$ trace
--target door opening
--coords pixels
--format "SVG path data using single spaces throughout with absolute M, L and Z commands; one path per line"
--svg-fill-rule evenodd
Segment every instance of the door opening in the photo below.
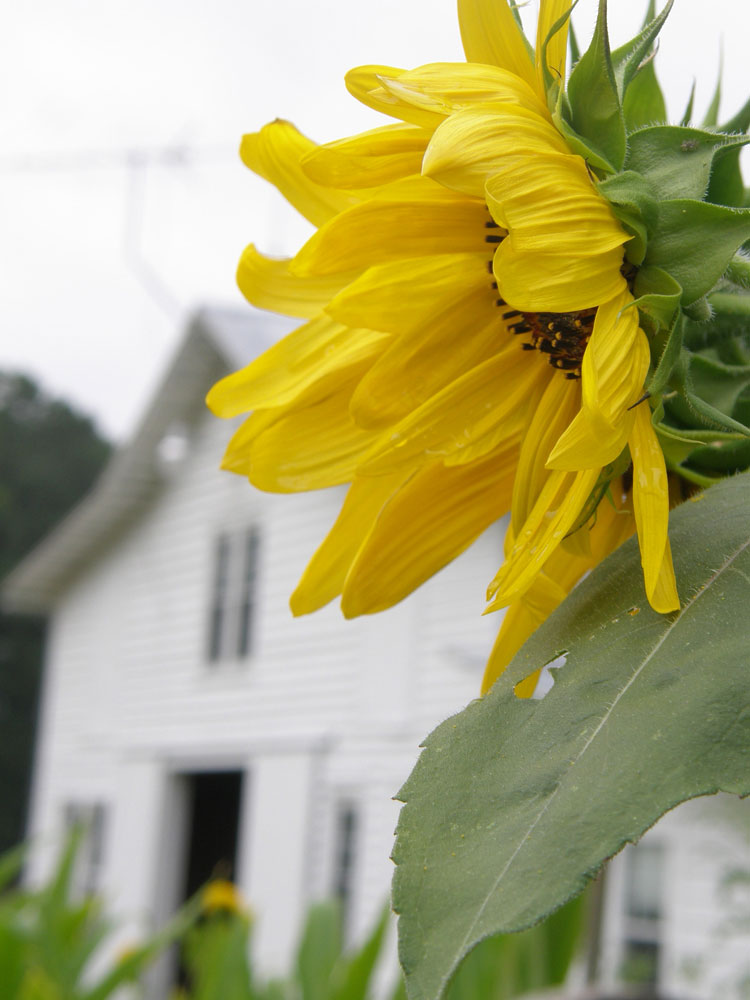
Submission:
M 244 775 L 242 771 L 207 771 L 184 775 L 188 785 L 188 836 L 186 865 L 182 897 L 186 900 L 211 879 L 219 878 L 234 881 L 236 877 L 238 834 Z

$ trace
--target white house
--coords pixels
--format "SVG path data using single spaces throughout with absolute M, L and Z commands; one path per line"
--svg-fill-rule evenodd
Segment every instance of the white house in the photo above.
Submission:
M 42 880 L 57 847 L 55 832 L 73 816 L 87 815 L 93 824 L 81 879 L 103 893 L 127 940 L 160 920 L 213 872 L 235 878 L 257 914 L 256 955 L 266 969 L 284 968 L 308 900 L 334 894 L 343 900 L 350 933 L 356 938 L 369 926 L 389 889 L 396 792 L 413 765 L 423 735 L 475 696 L 499 618 L 480 616 L 485 584 L 494 575 L 502 549 L 502 526 L 497 524 L 455 562 L 394 610 L 346 623 L 334 605 L 303 619 L 292 619 L 286 602 L 304 566 L 335 516 L 344 490 L 288 496 L 263 494 L 218 467 L 231 427 L 206 412 L 202 397 L 217 377 L 246 363 L 288 328 L 288 322 L 258 313 L 205 310 L 198 314 L 130 445 L 116 456 L 93 492 L 9 577 L 3 595 L 8 608 L 49 612 L 50 627 L 30 830 L 37 840 L 30 877 Z M 729 935 L 720 882 L 725 867 L 750 870 L 747 808 L 736 807 L 733 823 L 720 819 L 723 806 L 715 801 L 693 805 L 671 816 L 609 869 L 600 975 L 609 983 L 625 961 L 657 975 L 668 996 L 689 998 L 732 997 L 750 950 L 742 937 Z

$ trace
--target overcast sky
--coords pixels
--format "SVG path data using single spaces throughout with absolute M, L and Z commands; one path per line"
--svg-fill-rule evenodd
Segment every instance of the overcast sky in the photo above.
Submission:
M 235 156 L 240 135 L 277 116 L 289 118 L 314 139 L 323 141 L 372 127 L 379 119 L 348 96 L 341 81 L 349 66 L 372 62 L 403 66 L 462 58 L 453 0 L 262 0 L 32 0 L 25 4 L 4 4 L 0 35 L 0 369 L 26 370 L 94 416 L 105 434 L 126 439 L 175 348 L 189 310 L 203 303 L 243 306 L 234 284 L 235 261 L 250 240 L 271 253 L 292 253 L 308 233 L 306 226 L 263 182 L 252 177 Z M 750 3 L 744 0 L 677 0 L 664 32 L 657 65 L 674 117 L 681 113 L 695 76 L 699 113 L 706 107 L 716 80 L 721 37 L 724 45 L 724 114 L 732 114 L 750 92 L 745 49 L 750 32 Z M 634 0 L 610 0 L 610 26 L 615 44 L 635 32 L 646 6 Z M 581 0 L 574 19 L 583 40 L 591 32 L 596 0 Z M 533 21 L 538 3 L 531 0 L 524 15 Z

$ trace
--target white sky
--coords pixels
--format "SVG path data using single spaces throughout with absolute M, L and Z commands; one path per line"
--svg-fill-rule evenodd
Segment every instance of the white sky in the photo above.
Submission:
M 234 285 L 235 264 L 244 245 L 252 241 L 271 253 L 293 253 L 309 230 L 270 188 L 243 168 L 235 154 L 240 135 L 277 116 L 289 118 L 311 137 L 323 141 L 372 127 L 379 117 L 350 98 L 341 82 L 348 67 L 370 62 L 404 66 L 462 58 L 453 0 L 90 0 L 32 0 L 24 4 L 4 4 L 0 31 L 0 368 L 26 370 L 91 414 L 106 433 L 121 439 L 129 434 L 177 342 L 188 311 L 201 303 L 243 305 Z M 675 118 L 685 105 L 693 77 L 697 77 L 697 110 L 702 113 L 714 89 L 721 35 L 724 47 L 724 115 L 733 114 L 750 92 L 745 48 L 750 32 L 749 0 L 677 0 L 664 30 L 657 67 Z M 638 28 L 647 0 L 610 0 L 610 30 L 615 44 Z M 593 23 L 596 0 L 580 0 L 574 19 L 583 42 Z M 531 0 L 527 13 L 532 20 L 538 3 Z

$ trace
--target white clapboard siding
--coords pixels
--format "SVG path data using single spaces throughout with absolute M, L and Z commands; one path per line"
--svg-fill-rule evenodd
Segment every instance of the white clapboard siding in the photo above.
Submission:
M 31 827 L 38 840 L 30 876 L 41 880 L 49 868 L 64 809 L 70 802 L 99 802 L 107 809 L 100 885 L 122 926 L 123 941 L 166 916 L 176 900 L 179 857 L 184 847 L 182 774 L 203 769 L 242 768 L 248 775 L 242 812 L 237 878 L 259 916 L 254 945 L 263 968 L 278 971 L 288 963 L 301 916 L 308 901 L 331 894 L 336 867 L 335 816 L 343 802 L 356 810 L 349 933 L 356 939 L 369 927 L 388 894 L 392 864 L 389 859 L 399 806 L 392 800 L 417 758 L 419 743 L 430 730 L 477 695 L 483 667 L 502 616 L 482 616 L 485 589 L 502 559 L 502 524 L 495 525 L 453 563 L 405 601 L 383 614 L 346 622 L 335 603 L 311 616 L 293 619 L 287 600 L 310 556 L 334 520 L 344 494 L 343 487 L 301 495 L 266 495 L 217 467 L 233 426 L 213 418 L 200 407 L 200 393 L 191 387 L 194 404 L 176 414 L 187 437 L 184 458 L 163 464 L 160 487 L 139 495 L 139 510 L 58 593 L 50 628 Z M 674 813 L 649 836 L 660 837 L 669 849 L 661 945 L 664 982 L 676 997 L 705 997 L 704 987 L 741 974 L 744 940 L 720 931 L 726 908 L 716 889 L 727 859 L 750 868 L 746 838 L 704 821 L 694 808 Z M 208 663 L 207 643 L 216 538 L 222 532 L 240 533 L 253 526 L 258 530 L 259 545 L 252 653 L 247 658 Z M 623 862 L 611 866 L 602 967 L 611 980 L 622 958 Z M 216 374 L 217 354 L 194 336 L 179 360 L 196 386 L 204 364 L 207 388 Z M 152 438 L 169 426 L 169 397 L 154 409 L 160 420 Z M 749 821 L 746 807 L 735 828 Z

